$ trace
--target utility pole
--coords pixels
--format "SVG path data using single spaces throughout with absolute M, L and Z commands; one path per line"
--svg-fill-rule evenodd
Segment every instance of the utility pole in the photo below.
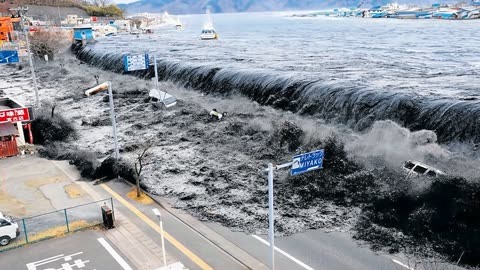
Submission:
M 29 32 L 27 28 L 26 30 L 25 21 L 25 17 L 28 11 L 28 7 L 20 7 L 16 8 L 10 9 L 10 11 L 17 11 L 18 13 L 21 17 L 22 25 L 22 29 L 25 35 L 27 50 L 29 61 L 31 72 L 35 93 L 35 104 L 37 108 L 41 107 L 41 102 L 40 104 L 38 89 L 34 66 L 30 48 L 29 37 L 28 38 Z

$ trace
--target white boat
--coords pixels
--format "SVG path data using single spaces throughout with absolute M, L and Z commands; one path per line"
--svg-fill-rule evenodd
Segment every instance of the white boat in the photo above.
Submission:
M 207 9 L 206 13 L 207 17 L 207 19 L 206 23 L 205 23 L 201 33 L 201 39 L 204 40 L 209 40 L 218 39 L 218 35 L 214 29 L 212 20 L 210 15 L 210 11 Z
M 201 35 L 201 39 L 203 40 L 207 40 L 218 39 L 218 35 L 217 34 L 213 28 L 204 28 L 202 31 Z
M 180 20 L 178 16 L 177 16 L 176 20 L 175 29 L 178 30 L 182 30 L 184 29 L 183 24 Z

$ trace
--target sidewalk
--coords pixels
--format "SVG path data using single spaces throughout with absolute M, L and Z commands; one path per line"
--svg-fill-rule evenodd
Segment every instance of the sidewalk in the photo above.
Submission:
M 158 245 L 137 226 L 134 224 L 135 222 L 128 218 L 119 210 L 116 207 L 114 212 L 115 218 L 115 224 L 116 228 L 108 230 L 104 232 L 105 236 L 124 254 L 130 262 L 134 264 L 135 269 L 144 270 L 155 270 L 166 269 L 179 270 L 186 269 L 175 257 L 166 252 L 167 265 L 171 267 L 165 268 L 163 262 L 163 255 L 161 247 Z M 56 166 L 73 181 L 74 181 L 95 200 L 106 199 L 90 182 L 77 181 L 80 177 L 79 173 L 65 162 L 53 161 Z

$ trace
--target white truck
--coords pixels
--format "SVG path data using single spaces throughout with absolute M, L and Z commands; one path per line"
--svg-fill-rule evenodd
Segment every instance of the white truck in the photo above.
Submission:
M 1 211 L 0 214 L 0 246 L 5 246 L 9 244 L 11 240 L 17 238 L 20 234 L 19 230 L 18 225 L 13 219 L 12 217 L 4 215 Z

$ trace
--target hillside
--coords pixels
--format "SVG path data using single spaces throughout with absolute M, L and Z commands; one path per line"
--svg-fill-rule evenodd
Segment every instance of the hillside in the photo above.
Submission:
M 386 4 L 393 1 L 387 0 L 341 0 L 339 1 L 331 0 L 245 0 L 141 0 L 134 3 L 118 5 L 129 13 L 146 12 L 160 12 L 167 11 L 172 14 L 182 14 L 203 13 L 208 6 L 213 13 L 236 12 L 274 11 L 291 10 L 304 10 L 321 9 L 337 7 L 355 7 L 364 2 L 363 6 L 367 7 Z M 431 4 L 431 1 L 421 0 L 414 1 L 404 0 L 399 3 Z
M 314 0 L 302 0 L 298 1 L 294 0 L 205 0 L 201 1 L 195 0 L 141 0 L 134 3 L 118 5 L 129 13 L 146 12 L 160 12 L 167 11 L 173 14 L 204 13 L 208 6 L 213 13 L 240 12 L 273 11 L 289 10 L 312 9 L 325 8 L 331 6 L 345 5 L 350 6 L 356 6 L 359 1 L 357 0 L 330 1 Z M 369 0 L 375 3 L 382 3 L 387 2 L 387 0 Z
M 29 9 L 27 15 L 39 20 L 56 21 L 60 18 L 64 18 L 68 15 L 78 15 L 79 17 L 100 16 L 123 17 L 123 11 L 113 4 L 107 4 L 103 6 L 97 6 L 89 2 L 82 0 L 11 0 L 7 2 L 1 2 L 4 0 L 0 0 L 0 15 L 10 15 L 9 9 L 11 8 L 27 6 Z

